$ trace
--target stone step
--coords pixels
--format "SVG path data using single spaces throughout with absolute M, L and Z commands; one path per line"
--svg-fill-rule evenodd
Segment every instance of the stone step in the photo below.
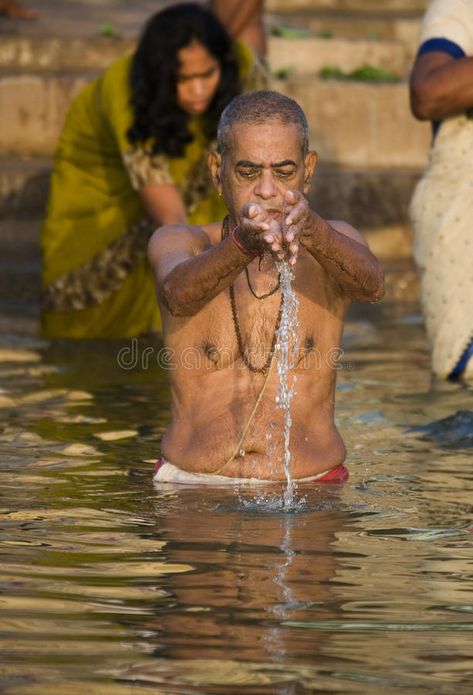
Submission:
M 39 312 L 39 300 L 41 283 L 40 280 L 40 266 L 34 267 L 30 265 L 14 266 L 7 268 L 0 266 L 0 313 L 37 315 Z
M 395 224 L 384 227 L 367 228 L 359 227 L 371 250 L 377 257 L 382 262 L 389 266 L 402 264 L 406 261 L 410 263 L 412 259 L 412 229 L 410 224 Z
M 412 63 L 412 52 L 404 44 L 391 40 L 346 39 L 338 38 L 324 39 L 316 36 L 293 38 L 270 36 L 268 40 L 268 61 L 273 71 L 290 68 L 298 73 L 315 75 L 326 65 L 335 65 L 348 72 L 367 64 L 390 70 L 400 76 L 406 76 Z M 74 71 L 87 70 L 99 72 L 108 67 L 116 58 L 132 52 L 136 44 L 135 38 L 108 39 L 101 37 L 51 37 L 3 36 L 0 43 L 0 70 L 16 73 L 28 71 L 41 72 L 70 70 Z
M 0 333 L 37 334 L 39 325 L 40 261 L 39 234 L 41 220 L 36 218 L 13 219 L 0 219 Z M 407 226 L 394 226 L 362 230 L 373 252 L 377 255 L 385 268 L 386 278 L 386 293 L 385 302 L 401 303 L 418 301 L 419 292 L 417 276 L 410 254 L 411 244 L 410 231 Z
M 430 0 L 405 0 L 394 2 L 374 0 L 365 2 L 328 0 L 266 0 L 267 22 L 271 28 L 280 23 L 311 30 L 323 35 L 328 35 L 340 38 L 390 39 L 402 42 L 413 52 L 416 46 L 422 17 Z
M 321 161 L 341 165 L 368 167 L 424 167 L 430 142 L 430 128 L 428 124 L 416 122 L 409 110 L 407 83 L 380 84 L 312 78 L 295 74 L 284 80 L 274 79 L 272 86 L 297 100 L 306 112 L 312 132 L 313 146 L 317 149 Z M 25 155 L 51 155 L 55 148 L 70 101 L 91 78 L 89 73 L 31 74 L 0 76 L 0 120 L 3 124 L 0 134 L 0 151 Z
M 29 217 L 33 215 L 40 216 L 44 214 L 49 187 L 51 164 L 51 158 L 11 157 L 0 156 L 0 225 L 3 217 Z M 5 233 L 3 228 L 1 233 Z
M 406 77 L 412 65 L 413 57 L 412 51 L 402 43 L 390 40 L 379 41 L 336 38 L 327 39 L 314 37 L 294 38 L 270 37 L 268 44 L 268 59 L 273 73 L 283 70 L 300 75 L 318 75 L 321 69 L 327 66 L 335 66 L 347 73 L 365 65 L 369 65 L 391 71 L 400 77 Z
M 40 17 L 34 22 L 18 22 L 3 18 L 0 24 L 0 32 L 4 34 L 15 34 L 19 36 L 61 36 L 74 37 L 79 36 L 90 37 L 98 35 L 106 24 L 122 36 L 136 36 L 149 16 L 169 4 L 168 0 L 90 0 L 29 0 L 28 5 L 41 11 Z M 376 21 L 395 22 L 399 18 L 417 20 L 422 16 L 429 0 L 357 0 L 265 0 L 265 19 L 270 26 L 273 21 L 284 20 L 293 21 L 295 17 L 302 16 L 306 22 L 310 18 L 328 17 L 344 20 L 348 17 L 352 27 L 349 36 L 353 36 L 356 29 L 354 20 L 367 23 Z
M 347 220 L 356 227 L 364 230 L 397 226 L 407 226 L 409 222 L 408 210 L 413 191 L 421 173 L 421 169 L 410 168 L 340 167 L 321 163 L 317 168 L 308 197 L 313 208 L 325 218 Z
M 111 39 L 98 36 L 86 37 L 51 36 L 15 36 L 9 35 L 1 37 L 0 46 L 0 68 L 4 73 L 6 69 L 15 72 L 30 70 L 35 72 L 72 70 L 73 71 L 83 70 L 100 71 L 106 68 L 118 57 L 133 51 L 137 41 L 133 38 L 122 38 Z
M 344 14 L 347 12 L 354 12 L 363 15 L 379 14 L 389 16 L 403 13 L 419 15 L 423 13 L 430 1 L 431 0 L 381 0 L 337 0 L 266 0 L 265 8 L 269 12 L 274 12 L 283 13 L 304 11 L 310 13 L 325 11 Z
M 8 265 L 0 264 L 0 333 L 4 335 L 10 333 L 36 335 L 39 331 L 40 304 L 39 300 L 40 292 L 40 264 L 24 264 Z M 419 289 L 417 275 L 412 262 L 406 259 L 402 262 L 388 262 L 384 264 L 386 293 L 384 303 L 392 303 L 397 306 L 405 302 L 411 303 L 419 301 Z
M 39 300 L 41 283 L 40 278 L 41 260 L 40 262 L 39 232 L 41 223 L 40 219 L 0 219 L 0 334 L 20 334 L 37 335 L 39 326 Z
M 90 81 L 92 75 L 85 73 L 50 74 L 46 75 L 32 73 L 17 75 L 0 75 L 0 121 L 4 125 L 0 131 L 0 152 L 26 155 L 49 155 L 55 150 L 58 138 L 63 126 L 65 114 L 73 97 Z
M 33 22 L 24 22 L 3 18 L 0 22 L 0 33 L 5 35 L 32 36 L 93 37 L 99 35 L 104 29 L 104 25 L 121 36 L 136 36 L 141 30 L 146 20 L 153 14 L 165 6 L 170 4 L 168 0 L 104 0 L 28 0 L 24 0 L 24 4 L 41 12 L 40 16 Z
M 34 217 L 20 219 L 16 218 L 0 219 L 0 273 L 11 272 L 37 272 L 40 264 L 40 248 L 39 241 L 40 235 L 41 219 Z
M 34 268 L 29 266 L 4 268 L 0 266 L 0 316 L 22 317 L 20 316 L 39 317 L 40 277 L 40 265 Z M 419 288 L 417 275 L 414 265 L 410 262 L 406 261 L 402 263 L 384 263 L 385 273 L 385 283 L 386 291 L 384 301 L 397 303 L 402 302 L 414 302 L 419 300 Z
M 324 217 L 330 219 L 346 219 L 358 228 L 367 229 L 405 225 L 409 223 L 408 208 L 413 190 L 420 176 L 421 169 L 408 168 L 404 169 L 338 167 L 321 163 L 316 170 L 309 196 L 312 206 Z M 45 212 L 50 178 L 51 160 L 46 158 L 28 158 L 0 157 L 0 231 L 3 217 L 8 225 L 8 218 L 41 218 Z
M 24 272 L 32 272 L 38 269 L 40 261 L 40 249 L 39 242 L 42 219 L 32 218 L 12 218 L 0 219 L 0 273 L 7 271 Z M 383 227 L 365 227 L 361 225 L 357 226 L 363 234 L 373 252 L 379 259 L 388 263 L 397 263 L 412 259 L 412 233 L 410 225 L 406 224 L 394 224 Z M 348 219 L 341 215 L 340 219 Z M 328 219 L 334 219 L 333 215 Z
M 431 139 L 430 124 L 417 122 L 410 112 L 409 105 L 408 88 L 405 82 L 393 84 L 377 84 L 362 82 L 351 82 L 332 79 L 310 79 L 295 75 L 285 80 L 274 80 L 274 88 L 292 97 L 301 104 L 307 116 L 311 131 L 312 146 L 316 149 L 322 162 L 354 167 L 386 167 L 423 168 L 426 162 Z

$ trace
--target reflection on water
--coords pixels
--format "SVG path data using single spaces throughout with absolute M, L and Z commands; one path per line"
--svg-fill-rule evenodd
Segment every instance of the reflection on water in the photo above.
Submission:
M 50 345 L 6 338 L 0 346 L 0 434 L 2 505 L 0 584 L 0 692 L 15 695 L 129 695 L 139 693 L 351 693 L 408 692 L 453 694 L 470 692 L 472 663 L 471 539 L 471 449 L 446 447 L 407 430 L 473 408 L 473 390 L 453 383 L 431 386 L 425 342 L 420 324 L 403 315 L 387 319 L 379 312 L 375 323 L 353 319 L 346 328 L 344 365 L 339 374 L 337 419 L 349 449 L 350 480 L 343 486 L 304 485 L 295 488 L 291 510 L 282 512 L 283 486 L 269 486 L 263 490 L 152 486 L 151 470 L 170 411 L 164 373 L 149 359 L 148 368 L 121 369 L 115 360 L 120 344 Z

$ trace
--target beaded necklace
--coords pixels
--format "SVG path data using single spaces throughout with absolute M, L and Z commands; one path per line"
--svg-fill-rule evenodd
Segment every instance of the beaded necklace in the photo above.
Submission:
M 278 314 L 275 325 L 268 357 L 265 363 L 260 367 L 253 365 L 248 358 L 245 353 L 239 320 L 238 317 L 235 298 L 234 287 L 232 283 L 229 287 L 229 293 L 232 317 L 239 351 L 246 367 L 253 373 L 257 373 L 266 374 L 271 366 L 277 340 L 277 332 L 279 328 L 282 315 L 283 301 L 282 293 Z M 262 299 L 275 293 L 279 287 L 280 283 L 280 276 L 278 282 L 275 288 L 268 293 L 258 296 L 254 293 L 249 281 L 248 273 L 247 279 L 250 290 L 257 299 Z M 225 239 L 229 233 L 229 227 L 230 219 L 228 215 L 224 220 L 222 226 L 222 239 Z

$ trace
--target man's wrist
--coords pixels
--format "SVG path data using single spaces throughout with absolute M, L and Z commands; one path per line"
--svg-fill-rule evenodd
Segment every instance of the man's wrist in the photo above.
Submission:
M 253 248 L 250 248 L 241 238 L 239 234 L 240 227 L 237 224 L 233 229 L 230 234 L 230 238 L 231 238 L 233 242 L 242 253 L 249 257 L 255 258 L 258 254 L 258 251 Z
M 312 211 L 309 212 L 308 218 L 303 230 L 299 236 L 299 241 L 302 246 L 306 247 L 312 245 L 314 238 L 314 230 L 316 234 L 317 225 L 316 227 L 316 220 L 314 220 L 314 215 Z

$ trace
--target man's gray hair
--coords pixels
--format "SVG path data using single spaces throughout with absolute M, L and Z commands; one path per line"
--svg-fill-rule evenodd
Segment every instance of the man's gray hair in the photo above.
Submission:
M 278 121 L 285 125 L 293 124 L 297 126 L 299 133 L 303 157 L 307 154 L 309 146 L 309 136 L 307 119 L 301 107 L 292 99 L 275 91 L 264 90 L 253 92 L 245 93 L 232 100 L 223 111 L 219 123 L 217 135 L 217 150 L 224 157 L 233 146 L 233 130 L 236 125 L 258 125 L 273 121 Z

